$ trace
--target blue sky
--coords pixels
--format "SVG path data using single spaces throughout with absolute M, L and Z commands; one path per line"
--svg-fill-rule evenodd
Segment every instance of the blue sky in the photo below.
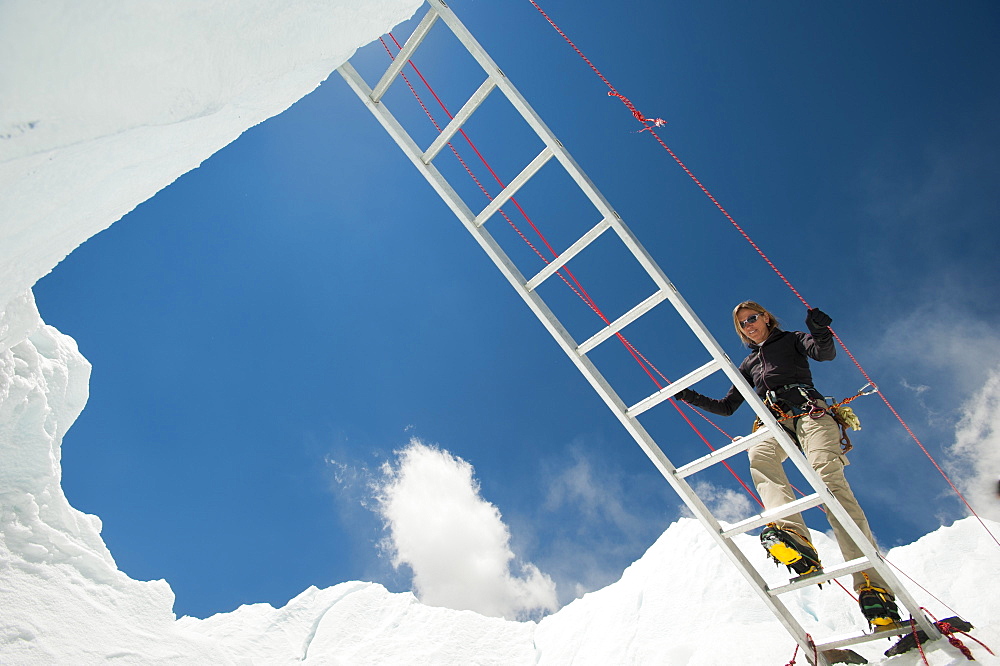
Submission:
M 202 617 L 252 602 L 283 603 L 307 587 L 361 579 L 409 590 L 409 578 L 380 556 L 381 525 L 366 486 L 413 436 L 445 449 L 474 466 L 483 498 L 497 506 L 511 530 L 513 550 L 557 580 L 561 596 L 612 581 L 677 517 L 680 501 L 463 229 L 343 82 L 334 74 L 316 92 L 234 142 L 77 250 L 34 288 L 43 319 L 74 337 L 93 366 L 90 403 L 63 442 L 63 485 L 71 504 L 104 520 L 104 537 L 121 569 L 136 579 L 166 578 L 177 595 L 176 613 Z M 541 5 L 640 111 L 669 121 L 660 134 L 811 302 L 831 313 L 837 330 L 935 456 L 945 462 L 962 405 L 983 383 L 998 360 L 995 309 L 998 240 L 997 7 L 991 3 L 646 3 L 627 9 L 605 3 L 552 0 Z M 451 5 L 577 159 L 734 358 L 743 356 L 729 320 L 731 305 L 748 297 L 763 302 L 792 328 L 800 327 L 804 309 L 716 209 L 528 3 L 457 2 Z M 907 542 L 962 514 L 943 481 L 875 397 L 856 402 L 863 424 L 848 474 L 884 545 Z M 505 135 L 508 117 L 500 104 L 469 125 L 469 134 L 507 180 L 539 149 L 521 129 Z M 594 224 L 555 178 L 550 187 L 524 192 L 523 203 L 557 245 L 568 246 L 574 227 Z M 441 38 L 414 60 L 454 111 L 481 81 Z M 623 310 L 646 294 L 603 258 L 578 272 L 602 308 Z M 633 340 L 673 379 L 704 362 L 690 343 L 644 329 Z M 702 446 L 679 419 L 665 412 L 653 419 L 677 464 L 701 454 Z M 828 395 L 849 396 L 864 382 L 847 358 L 816 368 L 817 382 Z M 608 350 L 600 367 L 638 396 L 656 389 L 624 355 Z M 428 142 L 432 132 L 398 83 L 386 101 Z M 553 288 L 552 295 L 580 331 L 596 330 L 598 323 Z M 355 59 L 371 83 L 388 60 L 377 43 Z M 719 425 L 736 434 L 751 421 L 745 408 Z M 575 478 L 600 501 L 562 492 Z M 730 476 L 711 473 L 706 481 L 739 491 Z M 725 383 L 714 379 L 699 388 L 721 396 Z

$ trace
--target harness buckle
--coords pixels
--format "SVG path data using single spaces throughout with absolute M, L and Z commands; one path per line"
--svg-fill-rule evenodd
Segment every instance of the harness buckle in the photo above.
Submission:
M 818 419 L 827 414 L 827 410 L 825 407 L 821 407 L 818 403 L 814 402 L 812 406 L 808 412 L 808 416 L 813 419 Z

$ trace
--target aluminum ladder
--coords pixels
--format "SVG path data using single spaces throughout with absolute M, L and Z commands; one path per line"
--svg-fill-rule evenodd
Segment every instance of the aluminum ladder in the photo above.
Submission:
M 873 567 L 895 591 L 898 601 L 930 638 L 940 638 L 940 633 L 842 507 L 678 291 L 575 160 L 443 0 L 426 0 L 426 12 L 399 52 L 374 86 L 369 86 L 349 61 L 337 70 L 470 233 L 665 478 L 811 660 L 816 649 L 820 664 L 827 664 L 822 651 L 890 637 L 911 631 L 907 625 L 872 633 L 858 632 L 813 642 L 780 598 L 782 594 Z M 487 222 L 546 164 L 554 158 L 596 209 L 600 221 L 536 274 L 526 279 L 487 229 Z M 535 290 L 603 234 L 612 231 L 654 283 L 656 291 L 588 339 L 577 342 Z M 493 92 L 503 94 L 530 129 L 540 138 L 545 148 L 479 212 L 473 211 L 436 167 L 433 161 Z M 710 361 L 633 405 L 626 405 L 588 356 L 590 352 L 663 302 L 673 307 L 710 356 Z M 426 148 L 419 147 L 381 99 L 431 31 L 441 25 L 450 30 L 485 73 L 484 82 Z M 636 417 L 713 373 L 721 371 L 735 385 L 765 426 L 754 433 L 684 465 L 674 466 Z M 812 494 L 724 528 L 685 479 L 750 448 L 755 442 L 775 434 L 785 452 L 813 490 Z M 733 538 L 781 518 L 822 504 L 837 518 L 863 553 L 862 557 L 777 587 L 770 587 L 735 544 Z

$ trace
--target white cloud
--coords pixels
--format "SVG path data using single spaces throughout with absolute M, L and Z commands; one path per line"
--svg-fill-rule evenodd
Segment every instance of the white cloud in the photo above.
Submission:
M 557 609 L 556 587 L 551 578 L 529 563 L 519 563 L 517 575 L 510 570 L 516 558 L 510 547 L 510 533 L 498 509 L 480 496 L 480 489 L 471 464 L 445 451 L 429 446 L 414 438 L 399 453 L 395 464 L 385 463 L 376 490 L 378 509 L 388 532 L 385 544 L 395 567 L 407 566 L 412 570 L 414 591 L 423 603 L 515 619 L 534 617 Z
M 624 495 L 620 480 L 606 470 L 597 478 L 589 460 L 579 448 L 575 447 L 569 452 L 573 459 L 572 465 L 560 470 L 549 480 L 545 508 L 550 511 L 568 507 L 580 513 L 589 523 L 600 522 L 623 534 L 633 535 L 641 531 L 642 520 L 628 511 L 623 504 Z
M 1000 477 L 1000 366 L 995 366 L 980 390 L 962 405 L 962 417 L 957 426 L 954 443 L 950 450 L 954 457 L 948 466 L 954 475 L 956 484 L 979 515 L 995 520 L 1000 520 L 1000 499 L 997 488 Z
M 997 487 L 1000 476 L 1000 335 L 992 321 L 983 316 L 976 316 L 948 302 L 945 294 L 940 294 L 889 327 L 881 350 L 886 358 L 899 362 L 921 378 L 915 385 L 903 379 L 901 384 L 911 391 L 922 406 L 928 424 L 939 429 L 942 442 L 954 436 L 953 445 L 943 447 L 946 457 L 939 462 L 954 484 L 979 515 L 996 520 L 1000 519 L 1000 499 Z
M 981 387 L 987 375 L 1000 360 L 1000 339 L 994 322 L 973 314 L 949 303 L 949 292 L 927 294 L 922 305 L 912 310 L 886 327 L 883 339 L 877 350 L 879 356 L 896 362 L 901 367 L 908 368 L 912 376 L 902 378 L 903 385 L 918 395 L 925 396 L 942 389 L 965 396 Z
M 601 455 L 598 448 L 590 447 L 581 439 L 540 464 L 540 486 L 546 488 L 546 496 L 539 515 L 544 528 L 544 537 L 538 549 L 546 570 L 558 583 L 561 601 L 566 604 L 590 591 L 602 588 L 619 579 L 624 569 L 641 555 L 675 517 L 670 510 L 676 497 L 670 488 L 654 470 L 645 469 L 636 475 L 626 474 L 616 462 Z
M 750 497 L 745 491 L 719 487 L 707 481 L 698 481 L 692 487 L 695 493 L 705 504 L 718 520 L 733 523 L 737 522 L 754 514 L 756 505 L 751 505 Z M 684 505 L 683 514 L 694 517 L 688 508 Z

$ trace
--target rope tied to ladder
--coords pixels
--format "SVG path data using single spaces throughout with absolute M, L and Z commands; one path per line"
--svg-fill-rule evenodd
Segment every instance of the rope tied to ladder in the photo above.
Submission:
M 924 607 L 920 608 L 931 617 L 935 625 L 942 634 L 947 637 L 950 644 L 957 649 L 970 661 L 976 661 L 969 647 L 964 644 L 961 639 L 957 638 L 954 634 L 961 634 L 977 643 L 993 656 L 995 654 L 992 649 L 984 643 L 971 635 L 965 631 L 954 626 L 946 619 L 940 621 Z M 918 645 L 920 644 L 920 639 L 918 635 L 914 634 L 916 640 Z M 911 617 L 911 625 L 915 625 Z M 957 618 L 949 618 L 953 620 Z
M 948 622 L 944 621 L 937 624 L 937 625 L 942 634 L 946 636 L 950 644 L 961 652 L 969 661 L 976 661 L 970 650 L 962 641 L 953 635 L 959 630 L 954 629 Z

